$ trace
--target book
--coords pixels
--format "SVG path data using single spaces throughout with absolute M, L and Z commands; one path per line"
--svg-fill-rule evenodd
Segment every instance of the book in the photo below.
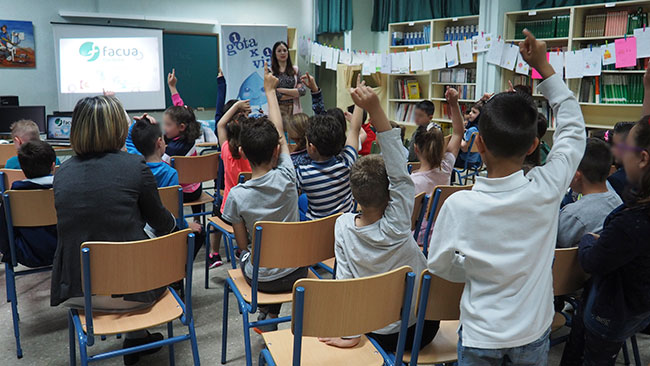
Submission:
M 438 82 L 443 83 L 476 83 L 476 69 L 464 68 L 454 68 L 452 69 L 444 69 L 439 71 L 438 76 Z
M 627 31 L 628 21 L 628 12 L 624 10 L 622 11 L 613 11 L 607 12 L 606 18 L 606 22 L 604 36 L 621 36 L 625 35 Z
M 606 14 L 594 14 L 586 16 L 585 20 L 584 37 L 603 37 L 605 30 L 605 26 Z
M 420 99 L 420 89 L 419 82 L 416 80 L 408 80 L 406 85 L 407 87 L 407 99 Z

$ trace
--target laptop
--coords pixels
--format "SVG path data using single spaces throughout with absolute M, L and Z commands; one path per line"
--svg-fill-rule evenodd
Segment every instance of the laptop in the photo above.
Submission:
M 45 141 L 54 146 L 70 146 L 70 131 L 72 116 L 51 115 L 47 116 L 46 132 L 47 136 Z

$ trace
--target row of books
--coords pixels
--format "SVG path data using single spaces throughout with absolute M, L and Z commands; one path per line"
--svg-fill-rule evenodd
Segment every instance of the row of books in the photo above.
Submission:
M 446 102 L 442 102 L 441 105 L 443 118 L 450 119 L 451 119 L 451 110 L 448 103 Z M 468 113 L 472 106 L 472 104 L 462 104 L 461 102 L 460 107 L 461 111 L 461 115 L 466 115 L 464 114 Z
M 448 87 L 456 89 L 459 93 L 459 99 L 464 99 L 475 100 L 475 93 L 476 87 L 473 85 L 444 85 L 444 89 L 445 91 Z
M 513 85 L 513 86 L 520 85 L 525 85 L 531 88 L 533 94 L 536 95 L 541 93 L 538 91 L 538 87 L 542 80 L 540 79 L 532 79 L 529 75 L 525 75 L 515 74 L 511 80 L 510 80 Z
M 595 14 L 591 15 L 585 16 L 584 37 L 600 37 L 604 36 L 605 27 L 606 19 L 606 14 Z
M 404 32 L 398 31 L 392 32 L 392 36 L 391 45 L 393 46 L 426 44 L 430 43 L 430 39 L 431 27 L 426 25 L 425 24 L 422 31 L 412 32 Z
M 629 13 L 625 10 L 619 11 L 612 11 L 600 14 L 592 14 L 585 17 L 584 37 L 621 36 L 628 34 L 633 34 L 633 29 L 641 28 L 648 25 L 648 16 L 647 12 L 643 12 L 643 8 L 639 8 L 636 12 Z
M 548 121 L 547 126 L 547 128 L 555 128 L 556 126 L 556 122 L 553 113 L 552 109 L 548 103 L 548 101 L 544 99 L 545 100 L 538 100 L 536 101 L 538 112 L 539 113 L 543 115 L 547 120 Z
M 604 36 L 621 36 L 626 34 L 627 30 L 628 17 L 628 13 L 625 9 L 621 11 L 617 11 L 607 12 L 606 21 L 604 29 Z
M 602 66 L 602 70 L 608 71 L 617 70 L 635 70 L 639 71 L 647 69 L 648 67 L 649 62 L 650 58 L 638 58 L 635 66 L 623 68 L 617 68 L 616 69 L 615 64 L 605 65 Z
M 444 41 L 450 41 L 459 40 L 470 39 L 474 36 L 478 35 L 478 25 L 467 25 L 463 26 L 446 27 L 444 30 Z
M 578 97 L 580 102 L 614 104 L 642 104 L 644 94 L 643 79 L 643 75 L 622 75 L 603 75 L 599 77 L 586 77 L 581 79 L 579 93 Z
M 415 122 L 415 109 L 416 103 L 397 103 L 395 111 L 394 120 L 397 121 L 411 122 Z
M 395 80 L 395 86 L 396 98 L 403 99 L 420 99 L 420 85 L 417 79 L 406 79 L 403 78 Z
M 447 83 L 476 83 L 476 69 L 458 68 L 452 69 L 444 69 L 439 71 L 438 76 L 438 82 Z
M 528 21 L 517 21 L 515 24 L 515 39 L 523 39 L 523 35 L 522 33 L 523 29 L 527 29 L 533 33 L 538 38 L 545 38 L 568 37 L 570 15 L 561 15 L 555 16 L 549 19 Z

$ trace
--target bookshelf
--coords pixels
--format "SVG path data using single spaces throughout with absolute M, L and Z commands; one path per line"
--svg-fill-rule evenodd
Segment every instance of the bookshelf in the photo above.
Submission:
M 287 30 L 287 43 L 289 47 L 289 54 L 293 63 L 297 65 L 297 46 L 298 42 L 297 35 L 297 28 L 293 27 L 288 27 Z
M 476 95 L 476 62 L 468 64 L 460 65 L 450 69 L 437 70 L 407 74 L 387 74 L 388 97 L 386 109 L 389 119 L 407 127 L 407 137 L 416 127 L 412 121 L 406 121 L 396 118 L 396 112 L 401 111 L 404 106 L 414 106 L 415 103 L 425 99 L 433 102 L 435 106 L 434 121 L 442 125 L 443 129 L 448 132 L 451 127 L 451 120 L 443 113 L 444 95 L 445 85 L 452 85 L 466 89 L 466 98 L 461 99 L 460 103 L 469 107 L 477 100 Z M 465 35 L 469 40 L 471 31 L 477 31 L 479 20 L 478 16 L 463 16 L 410 22 L 390 23 L 388 27 L 390 52 L 410 51 L 444 45 L 450 43 L 448 39 L 454 37 L 454 32 L 458 31 L 456 37 L 461 37 Z M 400 96 L 396 84 L 403 80 L 417 80 L 420 87 L 420 99 L 406 99 Z M 458 69 L 471 70 L 465 72 L 456 79 L 441 79 L 441 72 Z M 400 33 L 403 41 L 406 34 L 416 34 L 413 42 L 400 41 Z M 467 78 L 467 74 L 471 74 L 472 78 Z
M 604 29 L 608 13 L 620 12 L 635 13 L 640 7 L 644 13 L 650 12 L 650 1 L 629 1 L 561 7 L 557 8 L 509 12 L 505 14 L 503 34 L 507 42 L 516 42 L 523 37 L 515 34 L 519 28 L 516 23 L 539 21 L 561 17 L 568 20 L 566 37 L 562 32 L 559 36 L 550 37 L 544 36 L 543 40 L 547 42 L 548 50 L 562 49 L 566 51 L 578 50 L 591 47 L 599 47 L 606 43 L 610 43 L 628 33 L 626 25 Z M 622 88 L 616 89 L 617 101 L 627 97 L 630 104 L 608 103 L 601 99 L 599 103 L 595 97 L 595 81 L 587 78 L 566 80 L 567 84 L 579 100 L 587 128 L 592 129 L 611 129 L 617 121 L 636 121 L 640 117 L 641 105 L 638 101 L 643 99 L 643 87 L 637 84 L 642 78 L 645 65 L 643 59 L 639 59 L 636 67 L 624 69 L 616 69 L 603 66 L 602 75 L 598 77 L 599 91 L 605 88 L 603 78 L 610 81 L 608 85 L 621 85 Z M 526 84 L 533 88 L 533 96 L 540 107 L 540 111 L 548 112 L 543 96 L 537 93 L 536 86 L 540 81 L 533 81 L 530 76 L 523 78 Z M 523 76 L 501 68 L 502 82 L 502 91 L 508 88 L 508 80 L 520 85 Z M 549 122 L 549 131 L 554 131 L 554 123 Z M 597 29 L 598 24 L 602 26 L 602 30 Z

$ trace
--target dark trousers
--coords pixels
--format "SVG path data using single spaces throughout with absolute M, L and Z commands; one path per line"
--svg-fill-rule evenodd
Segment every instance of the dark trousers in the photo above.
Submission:
M 183 202 L 185 203 L 194 201 L 198 200 L 201 196 L 202 192 L 202 186 L 199 186 L 199 187 L 196 191 L 188 193 L 189 192 L 183 192 Z M 194 205 L 192 206 L 191 207 L 192 211 L 194 214 L 202 212 L 201 211 L 201 205 Z
M 367 336 L 374 339 L 386 352 L 395 352 L 398 344 L 399 332 L 388 334 L 368 333 Z M 422 339 L 420 346 L 420 350 L 427 345 L 432 342 L 439 329 L 439 321 L 426 320 L 424 324 Z M 405 346 L 405 350 L 409 351 L 412 350 L 415 336 L 415 331 L 416 325 L 414 324 L 408 328 Z

